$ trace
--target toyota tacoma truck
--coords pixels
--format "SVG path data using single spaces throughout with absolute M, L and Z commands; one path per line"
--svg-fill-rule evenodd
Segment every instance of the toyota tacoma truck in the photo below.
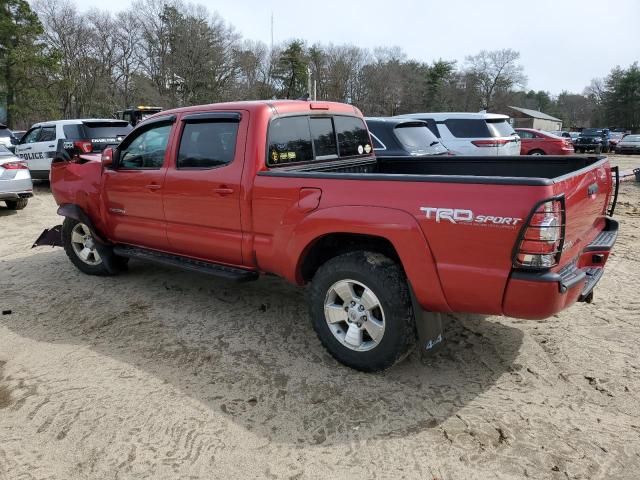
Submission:
M 53 160 L 50 185 L 64 223 L 44 232 L 34 245 L 62 245 L 71 262 L 84 274 L 111 275 L 126 270 L 129 258 L 149 261 L 238 281 L 255 280 L 262 273 L 274 274 L 300 286 L 308 285 L 310 320 L 323 346 L 340 362 L 363 371 L 381 371 L 405 357 L 418 340 L 422 351 L 433 350 L 442 340 L 441 313 L 464 312 L 542 320 L 579 301 L 590 301 L 617 236 L 618 224 L 612 217 L 616 194 L 616 176 L 605 156 L 487 157 L 376 158 L 361 112 L 350 104 L 300 101 L 256 101 L 188 107 L 162 112 L 139 124 L 117 147 L 105 149 L 101 155 L 83 154 Z

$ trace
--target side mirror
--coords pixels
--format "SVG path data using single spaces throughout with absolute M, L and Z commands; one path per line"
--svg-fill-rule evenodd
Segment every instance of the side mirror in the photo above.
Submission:
M 102 164 L 104 168 L 108 168 L 112 166 L 113 164 L 114 153 L 114 149 L 112 147 L 108 147 L 103 150 L 101 160 Z

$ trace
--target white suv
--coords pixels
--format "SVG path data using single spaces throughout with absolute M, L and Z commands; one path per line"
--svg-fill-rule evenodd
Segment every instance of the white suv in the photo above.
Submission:
M 34 179 L 49 179 L 50 164 L 58 149 L 60 140 L 73 142 L 75 148 L 82 153 L 100 152 L 108 145 L 118 143 L 133 129 L 128 122 L 122 120 L 108 119 L 80 119 L 76 120 L 64 120 L 35 123 L 22 137 L 15 149 L 15 154 L 26 162 Z
M 444 113 L 420 113 L 403 115 L 399 117 L 413 118 L 425 121 L 444 146 L 454 155 L 477 156 L 503 156 L 520 155 L 520 139 L 509 122 L 509 117 L 505 115 L 486 113 L 464 113 L 446 112 Z

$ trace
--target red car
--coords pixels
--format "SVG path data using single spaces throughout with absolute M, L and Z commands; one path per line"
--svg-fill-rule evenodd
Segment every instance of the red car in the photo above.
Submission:
M 557 136 L 553 134 L 534 129 L 524 128 L 516 128 L 515 130 L 521 139 L 521 155 L 574 155 L 574 149 L 570 139 Z
M 336 359 L 354 368 L 367 371 L 383 370 L 405 357 L 418 337 L 422 351 L 430 351 L 443 340 L 439 312 L 471 312 L 531 319 L 544 319 L 580 300 L 589 302 L 616 239 L 618 223 L 610 217 L 614 202 L 612 172 L 606 158 L 586 157 L 531 159 L 520 157 L 417 157 L 376 158 L 369 133 L 359 110 L 353 106 L 329 102 L 265 101 L 193 106 L 162 112 L 140 123 L 117 147 L 106 149 L 102 155 L 82 154 L 52 160 L 51 188 L 65 223 L 44 233 L 36 244 L 63 245 L 71 262 L 84 273 L 101 276 L 125 271 L 130 257 L 239 281 L 256 280 L 261 273 L 272 273 L 298 285 L 309 285 L 309 317 L 322 343 Z M 263 319 L 245 318 L 248 332 L 252 323 Z

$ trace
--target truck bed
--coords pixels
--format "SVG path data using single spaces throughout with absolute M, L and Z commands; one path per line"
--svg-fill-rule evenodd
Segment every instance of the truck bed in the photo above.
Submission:
M 589 168 L 607 157 L 601 156 L 519 156 L 487 157 L 457 156 L 414 157 L 390 157 L 375 159 L 343 160 L 276 168 L 260 174 L 279 176 L 298 176 L 351 179 L 417 181 L 425 182 L 510 184 L 517 185 L 550 185 L 561 180 L 566 176 L 575 174 L 580 170 Z

